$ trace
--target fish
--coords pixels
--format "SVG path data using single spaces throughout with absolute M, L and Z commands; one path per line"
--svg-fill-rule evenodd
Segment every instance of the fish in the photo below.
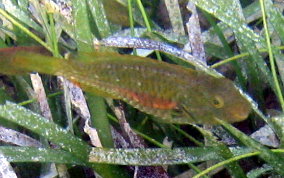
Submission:
M 129 55 L 125 55 L 109 52 L 103 52 L 81 53 L 67 60 L 49 56 L 42 52 L 41 48 L 17 47 L 0 50 L 0 73 L 8 75 L 20 75 L 33 72 L 58 76 L 63 76 L 82 88 L 84 91 L 94 93 L 100 96 L 110 98 L 122 100 L 141 111 L 154 116 L 161 122 L 180 124 L 217 124 L 216 119 L 221 119 L 230 123 L 239 122 L 247 118 L 251 109 L 251 105 L 243 96 L 231 80 L 224 78 L 218 78 L 201 71 L 148 58 Z

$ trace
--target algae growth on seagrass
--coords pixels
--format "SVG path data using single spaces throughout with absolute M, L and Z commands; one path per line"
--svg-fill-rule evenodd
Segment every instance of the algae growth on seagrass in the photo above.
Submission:
M 43 50 L 40 48 L 19 47 L 15 48 L 9 48 L 0 50 L 0 73 L 11 75 L 23 74 L 30 72 L 36 72 L 53 75 L 63 76 L 77 84 L 84 90 L 106 97 L 123 100 L 138 109 L 144 112 L 155 116 L 164 122 L 184 124 L 192 123 L 205 124 L 214 124 L 216 118 L 233 123 L 243 120 L 247 117 L 250 111 L 250 104 L 243 97 L 235 87 L 232 81 L 225 78 L 216 78 L 203 72 L 164 62 L 157 61 L 152 59 L 134 56 L 111 53 L 103 53 L 97 52 L 86 54 L 80 54 L 76 57 L 66 60 L 39 54 Z

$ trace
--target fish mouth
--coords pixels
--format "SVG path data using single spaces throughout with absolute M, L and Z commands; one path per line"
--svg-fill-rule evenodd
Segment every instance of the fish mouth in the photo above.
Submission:
M 216 124 L 220 124 L 219 120 L 221 120 L 229 123 L 233 123 L 240 122 L 244 120 L 248 117 L 248 114 L 247 114 L 236 113 L 232 114 L 228 117 L 221 119 L 217 117 L 213 117 L 212 120 L 207 123 L 214 124 L 214 125 Z
M 233 112 L 231 114 L 231 116 L 233 120 L 231 121 L 236 122 L 241 121 L 246 119 L 248 116 L 250 112 L 250 109 L 247 109 L 247 108 L 241 111 L 235 112 Z
M 251 105 L 247 102 L 243 102 L 238 104 L 233 104 L 231 105 L 227 108 L 225 109 L 227 110 L 226 117 L 227 118 L 229 122 L 233 123 L 235 122 L 239 122 L 245 120 L 249 115 L 251 111 Z

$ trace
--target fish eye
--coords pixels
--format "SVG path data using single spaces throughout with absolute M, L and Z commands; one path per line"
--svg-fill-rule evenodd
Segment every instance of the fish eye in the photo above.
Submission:
M 216 108 L 222 108 L 224 105 L 224 100 L 219 96 L 215 96 L 212 102 L 213 106 Z

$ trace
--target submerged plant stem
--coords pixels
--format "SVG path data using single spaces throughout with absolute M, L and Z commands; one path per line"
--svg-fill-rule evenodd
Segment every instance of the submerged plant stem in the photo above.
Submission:
M 143 18 L 148 32 L 152 32 L 151 24 L 150 23 L 147 15 L 143 5 L 141 1 L 142 0 L 136 0 L 136 2 L 139 8 Z M 157 58 L 160 62 L 162 59 L 159 51 L 155 51 L 155 53 L 157 57 Z
M 225 59 L 210 66 L 212 68 L 216 68 L 220 66 L 230 62 L 233 61 L 237 60 L 241 58 L 249 56 L 249 53 L 243 53 L 236 55 L 229 58 Z M 268 52 L 268 49 L 260 49 L 259 51 L 263 53 L 266 52 Z M 281 46 L 277 47 L 277 49 L 282 50 L 284 49 L 284 46 Z
M 265 33 L 267 45 L 268 49 L 269 57 L 271 68 L 272 73 L 276 90 L 277 94 L 277 96 L 281 105 L 282 109 L 282 112 L 284 109 L 284 103 L 283 94 L 282 94 L 279 82 L 277 76 L 275 62 L 272 51 L 272 47 L 271 46 L 269 34 L 266 18 L 266 14 L 265 10 L 264 1 L 262 0 L 260 0 L 261 11 L 262 11 L 263 22 Z
M 260 154 L 262 153 L 258 151 L 257 152 L 253 152 L 245 154 L 244 154 L 237 156 L 234 157 L 218 163 L 204 170 L 198 174 L 193 177 L 194 178 L 198 178 L 205 175 L 214 170 L 220 167 L 230 163 L 236 161 L 246 158 L 259 155 Z M 278 153 L 284 153 L 284 150 L 282 149 L 275 149 L 270 151 L 273 151 L 271 152 Z
M 0 7 L 0 14 L 1 14 L 6 18 L 13 24 L 19 28 L 32 38 L 43 46 L 50 51 L 52 51 L 52 49 L 43 41 L 37 36 L 21 24 L 18 22 L 6 12 L 2 9 Z

